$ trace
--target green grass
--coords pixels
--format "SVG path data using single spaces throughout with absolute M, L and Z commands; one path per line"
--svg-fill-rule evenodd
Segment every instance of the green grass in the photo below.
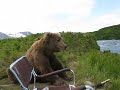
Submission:
M 78 62 L 79 63 L 76 68 L 75 70 L 76 72 L 77 84 L 80 84 L 86 80 L 92 81 L 94 83 L 102 81 L 109 78 L 109 80 L 110 78 L 112 83 L 110 85 L 106 86 L 106 89 L 109 90 L 119 90 L 120 88 L 120 70 L 119 72 L 120 66 L 120 55 L 116 54 L 106 53 L 102 53 L 98 51 L 94 50 L 92 50 L 92 51 L 81 57 Z
M 64 63 L 65 66 L 69 67 L 75 71 L 76 77 L 76 84 L 79 85 L 83 84 L 86 81 L 90 81 L 94 83 L 102 81 L 106 79 L 110 78 L 112 83 L 108 85 L 108 83 L 105 87 L 105 90 L 120 90 L 120 71 L 119 73 L 120 65 L 120 55 L 116 54 L 113 54 L 109 52 L 103 53 L 98 50 L 99 48 L 96 43 L 96 40 L 94 36 L 87 35 L 80 33 L 73 33 L 71 32 L 65 33 L 63 31 L 62 35 L 64 39 L 68 46 L 67 50 L 63 52 L 57 53 L 56 54 L 60 60 Z M 27 50 L 36 39 L 37 38 L 40 36 L 40 38 L 42 34 L 34 34 L 36 35 L 32 35 L 25 38 L 14 39 L 0 40 L 0 81 L 0 85 L 6 85 L 10 84 L 10 82 L 7 78 L 1 79 L 4 78 L 2 77 L 7 75 L 6 70 L 9 66 L 10 64 L 23 55 L 25 55 L 25 54 Z M 15 85 L 14 86 L 10 85 L 12 86 L 0 86 L 0 90 L 19 90 L 19 87 Z
M 98 50 L 93 49 L 88 52 L 81 55 L 80 53 L 79 55 L 79 50 L 74 51 L 72 52 L 68 52 L 69 50 L 65 52 L 64 51 L 64 55 L 62 54 L 58 55 L 58 57 L 59 57 L 63 60 L 62 62 L 75 71 L 76 77 L 76 85 L 79 85 L 84 84 L 85 81 L 90 81 L 95 84 L 96 83 L 103 81 L 107 79 L 110 79 L 111 81 L 111 83 L 105 85 L 104 89 L 107 90 L 119 90 L 120 88 L 120 56 L 119 54 L 115 54 L 108 52 L 104 53 L 99 51 L 100 50 Z

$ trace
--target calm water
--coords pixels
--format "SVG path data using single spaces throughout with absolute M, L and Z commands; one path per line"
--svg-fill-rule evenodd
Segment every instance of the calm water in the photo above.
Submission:
M 120 40 L 98 40 L 97 43 L 100 47 L 100 50 L 103 51 L 109 50 L 113 53 L 119 53 L 120 55 Z

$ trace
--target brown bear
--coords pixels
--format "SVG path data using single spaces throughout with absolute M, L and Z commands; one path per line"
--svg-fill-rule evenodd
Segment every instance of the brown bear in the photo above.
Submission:
M 60 34 L 61 33 L 45 33 L 42 38 L 34 42 L 32 46 L 29 49 L 26 54 L 26 56 L 31 63 L 32 61 L 32 63 L 35 68 L 35 72 L 36 70 L 37 74 L 41 74 L 40 75 L 44 74 L 64 68 L 63 63 L 58 59 L 54 53 L 57 52 L 59 52 L 64 50 L 68 47 L 67 46 L 63 41 L 63 39 Z M 60 77 L 64 79 L 64 80 L 68 80 L 71 78 L 67 77 L 67 76 L 65 72 L 63 73 L 62 73 L 58 75 L 54 75 L 46 78 L 47 79 L 39 80 L 38 78 L 38 81 L 46 81 L 44 82 L 48 81 L 52 83 L 50 84 L 58 85 L 63 84 L 63 81 L 58 80 L 59 78 Z
M 32 63 L 35 68 L 36 73 L 41 75 L 44 74 L 49 73 L 53 71 L 60 70 L 58 69 L 63 69 L 64 67 L 62 62 L 58 59 L 54 53 L 57 52 L 64 51 L 67 47 L 67 45 L 63 42 L 63 38 L 61 37 L 60 33 L 45 33 L 42 38 L 34 42 L 33 44 L 28 50 L 25 56 L 26 56 L 28 60 Z M 70 80 L 72 79 L 68 77 L 64 71 L 63 73 L 57 74 L 59 75 L 54 75 L 43 79 L 39 79 L 38 77 L 37 81 L 40 82 L 51 82 L 51 84 L 58 85 L 64 84 L 64 82 L 60 77 L 64 79 L 65 80 Z M 12 82 L 13 83 L 17 83 L 15 79 L 13 74 L 11 72 L 9 68 L 8 71 L 8 77 Z

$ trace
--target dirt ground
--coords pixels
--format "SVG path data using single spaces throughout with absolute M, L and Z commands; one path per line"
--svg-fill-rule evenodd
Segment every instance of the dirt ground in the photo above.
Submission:
M 12 84 L 10 82 L 7 77 L 6 79 L 5 77 L 5 79 L 0 80 L 0 90 L 21 90 L 21 89 L 20 85 Z M 36 83 L 36 87 L 44 87 L 50 85 L 48 83 L 44 84 L 46 83 Z M 35 85 L 31 84 L 29 86 L 30 88 L 34 88 L 32 87 Z

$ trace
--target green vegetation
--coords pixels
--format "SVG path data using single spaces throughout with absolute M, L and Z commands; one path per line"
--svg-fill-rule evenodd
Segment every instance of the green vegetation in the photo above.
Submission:
M 83 84 L 87 79 L 88 82 L 88 80 L 94 83 L 102 81 L 106 79 L 110 78 L 112 82 L 110 85 L 106 85 L 105 90 L 119 90 L 120 86 L 120 71 L 119 73 L 120 65 L 120 55 L 116 54 L 113 54 L 109 52 L 103 53 L 99 51 L 99 48 L 96 42 L 96 37 L 95 39 L 94 35 L 88 34 L 76 33 L 68 32 L 66 33 L 62 32 L 62 37 L 63 35 L 64 40 L 68 45 L 69 46 L 66 51 L 58 53 L 55 54 L 62 60 L 62 62 L 68 67 L 69 67 L 75 71 L 76 77 L 76 84 L 79 85 Z M 42 36 L 42 34 L 34 34 L 36 35 L 32 35 L 25 38 L 12 39 L 0 40 L 0 81 L 0 85 L 10 84 L 10 81 L 6 78 L 3 77 L 7 75 L 6 70 L 9 66 L 10 64 L 23 55 L 25 55 L 26 51 L 37 38 Z M 7 90 L 19 90 L 17 86 L 13 87 L 9 86 L 5 87 L 0 86 L 0 89 Z
M 76 70 L 77 74 L 76 72 L 77 76 L 76 77 L 78 81 L 77 80 L 77 84 L 81 83 L 81 81 L 90 80 L 88 81 L 93 81 L 94 83 L 104 80 L 108 78 L 110 78 L 112 82 L 110 85 L 107 85 L 105 90 L 119 90 L 120 88 L 120 74 L 119 70 L 120 66 L 119 67 L 120 63 L 120 55 L 116 54 L 108 53 L 103 53 L 96 50 L 92 50 L 92 51 L 82 56 L 81 57 L 78 62 L 78 64 Z
M 107 40 L 116 39 L 120 39 L 120 25 L 113 25 L 115 26 L 106 27 L 94 32 L 91 33 L 94 34 L 98 40 Z

